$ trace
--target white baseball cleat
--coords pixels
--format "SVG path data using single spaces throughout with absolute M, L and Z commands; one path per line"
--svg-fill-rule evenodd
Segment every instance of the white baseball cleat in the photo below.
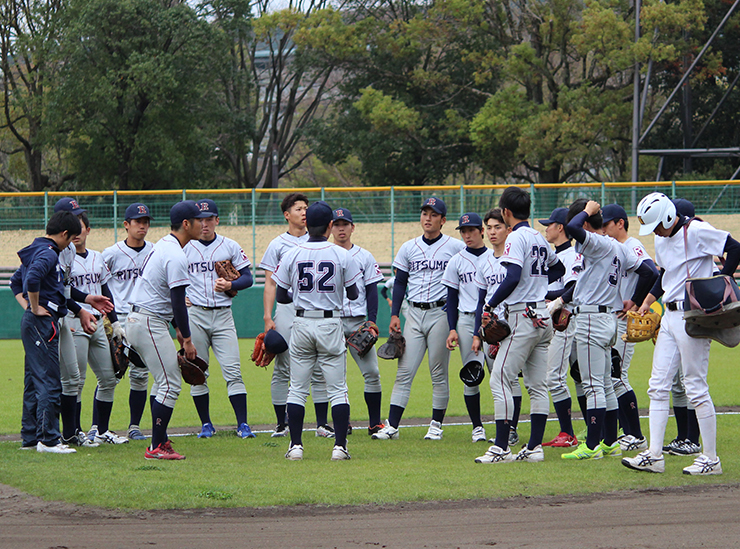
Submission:
M 332 451 L 331 461 L 347 460 L 351 459 L 351 457 L 347 450 L 341 446 L 335 445 Z
M 315 437 L 331 438 L 335 438 L 335 433 L 333 428 L 329 425 L 323 425 L 316 428 Z
M 491 445 L 483 456 L 475 458 L 475 463 L 487 463 L 485 464 L 495 463 L 512 462 L 515 458 L 508 449 L 504 450 L 495 445 Z
M 296 461 L 303 459 L 303 446 L 296 444 L 297 445 L 292 445 L 286 453 L 285 456 L 286 459 Z
M 36 448 L 37 452 L 42 453 L 67 454 L 76 453 L 76 450 L 60 442 L 53 446 L 47 446 L 39 441 Z
M 702 454 L 697 457 L 692 465 L 688 466 L 683 469 L 683 474 L 692 475 L 719 475 L 723 473 L 720 460 L 718 457 L 714 460 L 703 454 Z
M 536 446 L 533 450 L 529 450 L 527 445 L 524 445 L 522 449 L 514 457 L 514 461 L 531 462 L 540 462 L 544 461 L 544 452 L 541 445 Z
M 394 427 L 386 420 L 385 425 L 381 430 L 371 435 L 371 438 L 377 440 L 395 440 L 399 438 L 399 429 Z
M 635 470 L 656 473 L 665 473 L 665 461 L 662 455 L 657 457 L 651 454 L 650 450 L 645 450 L 633 457 L 622 458 L 622 464 L 627 467 Z
M 436 421 L 432 420 L 429 427 L 427 432 L 424 438 L 426 440 L 441 440 L 443 436 L 443 430 L 441 427 L 441 423 Z
M 485 430 L 483 426 L 478 426 L 473 429 L 472 434 L 472 443 L 481 442 L 485 442 L 487 438 Z
M 95 435 L 94 442 L 101 444 L 105 443 L 108 444 L 124 444 L 129 442 L 128 438 L 119 435 L 109 430 L 104 433 Z
M 645 437 L 637 438 L 632 435 L 624 435 L 618 439 L 620 447 L 623 452 L 634 451 L 640 451 L 645 450 L 649 447 Z

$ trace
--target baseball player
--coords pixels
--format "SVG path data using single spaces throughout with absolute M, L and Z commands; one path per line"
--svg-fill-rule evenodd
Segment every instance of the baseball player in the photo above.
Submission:
M 574 345 L 575 323 L 571 322 L 565 331 L 555 331 L 548 350 L 548 387 L 559 424 L 559 434 L 553 439 L 542 444 L 543 446 L 562 447 L 577 447 L 578 442 L 573 430 L 571 415 L 572 398 L 567 383 L 569 368 L 576 358 Z M 577 254 L 565 229 L 568 208 L 555 208 L 548 219 L 540 219 L 539 223 L 545 226 L 545 239 L 555 247 L 556 254 L 565 267 L 566 273 L 564 277 L 555 281 L 549 285 L 546 299 L 555 304 L 547 306 L 552 309 L 564 306 L 561 296 L 575 284 L 578 274 L 582 267 L 580 254 Z
M 113 297 L 119 322 L 124 326 L 130 309 L 129 303 L 136 280 L 140 274 L 145 259 L 153 248 L 153 244 L 145 240 L 151 223 L 150 209 L 144 203 L 135 203 L 128 206 L 125 211 L 124 227 L 127 234 L 127 238 L 102 251 L 103 258 L 111 274 L 108 286 Z M 146 440 L 139 426 L 146 406 L 149 374 L 148 370 L 137 365 L 131 360 L 128 371 L 130 388 L 129 399 L 130 418 L 128 430 L 128 438 L 134 440 Z
M 346 347 L 340 314 L 344 304 L 345 288 L 347 299 L 354 300 L 359 296 L 358 286 L 362 281 L 362 272 L 345 249 L 327 241 L 332 231 L 333 211 L 324 201 L 318 201 L 305 210 L 310 240 L 295 246 L 284 255 L 273 275 L 276 286 L 276 297 L 279 303 L 294 302 L 295 310 L 290 346 L 290 386 L 287 401 L 287 409 L 291 442 L 285 457 L 290 460 L 301 460 L 303 456 L 302 435 L 306 401 L 313 370 L 322 370 L 331 404 L 336 438 L 331 457 L 332 461 L 349 460 L 346 441 L 350 412 L 346 381 Z
M 183 249 L 189 261 L 190 284 L 186 292 L 189 304 L 189 316 L 193 342 L 200 357 L 208 363 L 210 347 L 219 362 L 227 387 L 227 392 L 236 417 L 237 435 L 243 438 L 255 438 L 247 422 L 247 392 L 243 382 L 240 367 L 239 345 L 231 308 L 232 298 L 223 292 L 244 290 L 254 284 L 250 269 L 251 263 L 242 249 L 234 240 L 216 234 L 219 218 L 217 205 L 212 199 L 204 199 L 197 202 L 197 206 L 205 216 L 202 220 L 202 232 L 199 239 L 193 239 Z M 198 438 L 210 438 L 215 432 L 209 413 L 209 391 L 207 383 L 192 386 L 190 391 L 202 424 Z M 217 275 L 214 266 L 217 261 L 230 261 L 241 276 L 234 281 L 227 281 Z
M 263 299 L 265 333 L 274 328 L 290 345 L 291 329 L 295 313 L 293 303 L 276 303 L 274 321 L 272 312 L 275 305 L 276 284 L 272 279 L 272 275 L 285 254 L 290 248 L 307 241 L 309 237 L 306 228 L 306 210 L 309 202 L 305 195 L 298 193 L 291 193 L 282 200 L 281 209 L 288 224 L 288 231 L 273 239 L 268 246 L 259 265 L 265 271 L 265 285 Z M 277 425 L 271 437 L 284 437 L 288 432 L 286 417 L 286 406 L 290 376 L 290 354 L 285 352 L 275 356 L 271 385 L 271 397 L 277 420 Z M 333 437 L 334 431 L 328 424 L 328 398 L 321 373 L 317 371 L 312 380 L 312 394 L 317 422 L 316 436 Z
M 617 440 L 618 426 L 618 405 L 611 379 L 611 347 L 615 344 L 617 331 L 615 311 L 633 309 L 635 301 L 640 302 L 658 274 L 655 270 L 631 249 L 601 232 L 603 221 L 598 202 L 578 199 L 569 207 L 567 230 L 577 242 L 575 250 L 583 255 L 583 269 L 574 288 L 572 303 L 575 317 L 575 338 L 580 372 L 587 404 L 587 437 L 574 451 L 560 455 L 564 459 L 584 460 L 621 455 L 621 447 Z M 624 272 L 635 273 L 639 277 L 633 294 L 628 301 L 621 301 L 620 292 Z
M 46 234 L 18 252 L 21 264 L 11 283 L 18 303 L 25 309 L 21 323 L 21 335 L 25 353 L 23 408 L 21 433 L 23 450 L 35 448 L 38 452 L 62 454 L 75 453 L 76 450 L 62 443 L 59 428 L 60 397 L 62 390 L 59 357 L 59 320 L 67 313 L 63 271 L 59 262 L 59 253 L 66 248 L 81 230 L 79 220 L 70 212 L 62 211 L 54 214 L 47 223 Z
M 77 399 L 77 413 L 76 422 L 80 424 L 81 396 L 85 381 L 88 361 L 98 381 L 94 398 L 95 418 L 90 441 L 97 443 L 121 444 L 129 442 L 127 438 L 118 435 L 109 429 L 109 423 L 117 381 L 114 371 L 110 351 L 110 347 L 100 315 L 88 305 L 82 306 L 96 317 L 97 329 L 90 335 L 81 329 L 79 320 L 70 315 L 69 322 L 72 329 L 80 375 L 79 393 Z M 87 214 L 83 214 L 79 217 L 82 224 L 81 233 L 72 240 L 77 252 L 70 273 L 70 285 L 89 294 L 112 297 L 107 285 L 111 275 L 100 253 L 86 248 L 86 242 L 90 232 L 90 226 Z M 107 314 L 112 326 L 114 337 L 123 338 L 125 335 L 114 310 Z
M 478 274 L 486 260 L 494 253 L 484 245 L 483 221 L 477 213 L 469 212 L 461 216 L 457 228 L 466 247 L 450 258 L 441 281 L 447 288 L 447 317 L 449 332 L 446 341 L 446 347 L 451 351 L 459 347 L 463 365 L 476 362 L 482 366 L 486 363 L 484 350 L 480 346 L 474 349 L 474 337 L 475 313 L 478 301 L 478 287 L 476 283 Z M 482 422 L 480 408 L 480 391 L 478 386 L 464 385 L 464 397 L 469 416 L 473 425 L 472 442 L 487 441 L 486 434 Z
M 187 257 L 182 249 L 192 240 L 197 240 L 202 234 L 202 221 L 208 214 L 201 211 L 195 202 L 187 200 L 175 204 L 170 210 L 171 233 L 158 241 L 144 262 L 130 299 L 130 311 L 126 323 L 126 334 L 131 347 L 137 352 L 154 377 L 156 396 L 151 402 L 152 420 L 152 440 L 145 452 L 145 459 L 180 460 L 185 458 L 173 449 L 167 435 L 167 428 L 181 388 L 182 380 L 175 347 L 167 327 L 171 321 L 176 328 L 177 338 L 187 358 L 192 360 L 198 355 L 191 337 L 186 299 L 186 289 L 190 282 Z
M 655 347 L 648 393 L 650 400 L 649 420 L 650 430 L 650 447 L 633 458 L 623 458 L 622 463 L 627 467 L 641 471 L 664 472 L 665 464 L 662 453 L 663 441 L 669 413 L 669 396 L 672 383 L 680 363 L 683 369 L 686 392 L 695 409 L 703 444 L 703 453 L 696 458 L 693 464 L 683 469 L 685 475 L 714 475 L 722 473 L 721 463 L 716 451 L 716 414 L 707 383 L 710 340 L 693 338 L 686 333 L 683 309 L 686 279 L 691 278 L 712 277 L 714 270 L 713 256 L 726 256 L 721 273 L 732 276 L 740 262 L 740 244 L 727 233 L 697 219 L 690 220 L 677 214 L 675 206 L 668 197 L 660 193 L 651 193 L 643 198 L 638 205 L 637 212 L 641 235 L 655 234 L 656 263 L 660 266 L 660 276 L 640 307 L 639 312 L 644 314 L 661 295 L 667 311 L 663 316 Z
M 432 382 L 432 420 L 424 438 L 428 440 L 440 440 L 443 434 L 442 425 L 449 398 L 448 368 L 450 352 L 446 346 L 449 327 L 445 318 L 446 291 L 442 278 L 449 259 L 466 246 L 461 241 L 442 234 L 441 230 L 446 220 L 446 205 L 440 198 L 430 197 L 421 206 L 421 223 L 423 235 L 404 243 L 399 250 L 392 265 L 397 269 L 393 292 L 390 332 L 401 332 L 399 313 L 405 295 L 410 305 L 403 332 L 407 348 L 398 362 L 397 374 L 391 398 L 389 417 L 383 429 L 371 436 L 375 439 L 397 439 L 399 435 L 398 427 L 409 399 L 412 383 L 427 350 L 429 354 L 428 360 Z
M 618 321 L 617 342 L 614 347 L 619 354 L 621 361 L 621 375 L 619 379 L 613 378 L 614 390 L 618 401 L 620 417 L 624 435 L 619 438 L 620 445 L 623 451 L 643 450 L 647 448 L 647 441 L 643 435 L 640 424 L 639 411 L 636 395 L 629 381 L 628 372 L 634 352 L 635 343 L 629 343 L 622 340 L 622 336 L 626 333 L 627 322 L 624 314 L 618 313 Z M 629 223 L 628 217 L 624 208 L 617 204 L 609 204 L 602 208 L 603 225 L 605 233 L 629 248 L 653 270 L 657 272 L 655 265 L 640 241 L 628 235 Z M 630 299 L 634 292 L 638 278 L 635 273 L 629 273 L 625 271 L 620 287 L 620 300 L 625 301 Z
M 377 263 L 370 252 L 352 243 L 351 239 L 355 229 L 351 212 L 345 208 L 336 208 L 333 214 L 332 236 L 335 244 L 345 249 L 360 269 L 361 277 L 357 284 L 359 293 L 358 299 L 350 300 L 345 296 L 341 312 L 344 335 L 348 336 L 362 325 L 366 319 L 374 323 L 377 319 L 378 305 L 377 283 L 383 280 L 383 276 Z M 364 397 L 368 409 L 369 421 L 368 431 L 371 436 L 384 427 L 381 421 L 381 403 L 382 393 L 377 355 L 374 346 L 365 356 L 360 357 L 355 349 L 350 347 L 350 352 L 364 377 Z M 376 337 L 378 331 L 373 331 Z
M 490 385 L 494 400 L 496 427 L 495 443 L 483 455 L 475 459 L 475 463 L 498 463 L 514 461 L 539 462 L 545 460 L 541 444 L 549 411 L 549 401 L 547 387 L 547 351 L 553 332 L 545 301 L 548 284 L 564 275 L 565 268 L 539 232 L 528 225 L 531 203 L 529 193 L 517 187 L 507 187 L 501 195 L 499 205 L 504 221 L 513 229 L 507 238 L 500 262 L 506 268 L 506 276 L 485 306 L 485 312 L 490 314 L 503 302 L 505 306 L 505 316 L 511 328 L 511 334 L 502 340 L 492 368 Z M 523 373 L 530 400 L 531 433 L 529 441 L 514 457 L 509 449 L 510 422 L 513 414 L 512 384 L 516 381 L 519 371 Z M 476 313 L 476 325 L 481 324 L 481 313 Z

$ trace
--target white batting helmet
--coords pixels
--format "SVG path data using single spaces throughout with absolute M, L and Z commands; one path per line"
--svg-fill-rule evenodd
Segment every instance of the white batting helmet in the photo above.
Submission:
M 639 203 L 637 207 L 637 215 L 640 225 L 639 234 L 644 236 L 650 234 L 660 223 L 666 229 L 670 229 L 673 225 L 677 217 L 675 205 L 665 194 L 654 192 L 644 197 Z

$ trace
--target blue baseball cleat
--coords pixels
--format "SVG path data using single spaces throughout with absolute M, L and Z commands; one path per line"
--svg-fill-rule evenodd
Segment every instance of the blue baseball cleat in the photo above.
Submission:
M 216 431 L 211 422 L 203 424 L 201 431 L 198 435 L 198 438 L 210 438 L 214 435 Z
M 256 436 L 251 430 L 247 423 L 241 423 L 236 431 L 238 436 L 242 438 L 256 438 Z

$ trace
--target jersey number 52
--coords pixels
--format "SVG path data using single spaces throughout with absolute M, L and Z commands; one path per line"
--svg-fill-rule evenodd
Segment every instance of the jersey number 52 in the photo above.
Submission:
M 318 292 L 325 293 L 335 292 L 335 284 L 332 282 L 336 271 L 334 263 L 329 261 L 322 261 L 317 264 L 311 260 L 306 262 L 301 262 L 297 264 L 298 276 L 298 288 L 301 293 L 308 293 L 314 291 L 314 287 Z

